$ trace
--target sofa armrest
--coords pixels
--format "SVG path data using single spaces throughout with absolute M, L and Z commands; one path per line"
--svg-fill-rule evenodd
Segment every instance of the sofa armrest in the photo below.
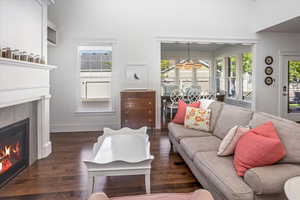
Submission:
M 251 187 L 255 194 L 261 195 L 262 194 L 278 194 L 283 192 L 284 184 L 288 179 L 296 176 L 300 176 L 300 165 L 288 164 L 278 164 L 274 165 L 261 167 L 258 167 L 247 170 L 244 177 L 245 182 Z
M 109 199 L 105 193 L 95 193 L 93 194 L 92 194 L 88 200 L 110 200 L 110 197 Z
M 210 192 L 206 191 L 208 190 L 198 189 L 200 190 L 196 190 L 193 194 L 191 198 L 191 200 L 214 200 Z

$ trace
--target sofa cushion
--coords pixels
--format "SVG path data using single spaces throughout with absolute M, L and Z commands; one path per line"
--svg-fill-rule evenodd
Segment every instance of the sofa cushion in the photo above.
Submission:
M 238 175 L 243 176 L 248 169 L 263 166 L 271 165 L 277 162 L 283 158 L 286 154 L 285 148 L 281 142 L 279 138 L 276 130 L 272 122 L 268 122 L 252 129 L 248 132 L 243 135 L 239 140 L 236 146 L 234 154 L 234 165 Z
M 168 124 L 169 133 L 173 135 L 176 140 L 179 141 L 183 138 L 186 137 L 197 137 L 209 136 L 213 135 L 207 132 L 191 129 L 186 128 L 182 125 L 176 124 L 171 122 L 171 123 Z
M 213 132 L 214 128 L 215 130 L 216 123 L 218 119 L 224 104 L 224 103 L 217 101 L 213 101 L 215 102 L 211 102 L 207 109 L 210 109 L 211 110 L 210 125 L 210 132 Z
M 279 162 L 282 163 L 300 163 L 300 131 L 300 124 L 278 117 L 269 114 L 263 113 L 255 113 L 252 120 L 250 122 L 250 127 L 253 128 L 258 126 L 268 121 L 272 121 L 283 144 L 284 144 L 286 151 L 286 156 Z
M 233 127 L 223 139 L 218 149 L 218 153 L 216 153 L 220 156 L 228 156 L 233 154 L 237 143 L 242 135 L 243 135 L 250 130 L 249 129 L 248 127 L 239 126 L 237 125 Z
M 236 106 L 225 104 L 220 114 L 220 116 L 216 124 L 215 130 L 214 130 L 213 134 L 222 139 L 224 138 L 231 128 L 232 128 L 236 125 L 245 126 L 247 126 L 252 118 L 253 112 L 247 109 Z
M 283 191 L 284 184 L 288 179 L 296 176 L 300 176 L 300 167 L 299 165 L 287 164 L 276 164 L 278 165 L 273 165 L 269 166 L 253 168 L 249 170 L 245 173 L 244 179 L 246 183 L 250 186 L 255 193 L 259 195 L 263 194 L 267 194 L 282 193 Z
M 183 100 L 179 100 L 178 103 L 178 107 L 177 112 L 173 120 L 171 121 L 174 123 L 180 124 L 184 124 L 184 123 L 186 112 L 187 107 L 190 107 L 199 108 L 200 104 L 200 102 L 199 101 L 190 103 L 191 104 L 186 104 Z
M 112 197 L 111 200 L 192 200 L 192 197 L 193 193 L 155 193 L 157 194 L 152 194 L 136 195 L 128 196 L 116 197 Z M 203 199 L 206 200 L 211 200 L 213 199 L 207 198 Z M 210 197 L 205 193 L 207 195 L 203 197 Z
M 211 110 L 209 109 L 196 108 L 190 107 L 188 106 L 186 110 L 185 120 L 184 123 L 184 127 L 204 131 L 210 131 L 210 122 Z
M 233 157 L 231 156 L 225 157 L 221 157 L 217 156 L 217 151 L 212 151 L 210 152 L 198 152 L 194 157 L 194 162 L 196 166 L 201 172 L 201 173 L 205 175 L 209 182 L 213 184 L 217 189 L 222 192 L 227 199 L 234 200 L 253 200 L 254 196 L 253 192 L 249 186 L 244 182 L 243 178 L 239 177 L 236 173 L 233 164 Z
M 191 160 L 193 160 L 194 156 L 197 152 L 213 151 L 217 151 L 218 148 L 221 142 L 221 140 L 214 136 L 209 136 L 207 137 L 188 138 L 185 138 L 181 139 L 180 143 L 182 147 L 185 151 Z

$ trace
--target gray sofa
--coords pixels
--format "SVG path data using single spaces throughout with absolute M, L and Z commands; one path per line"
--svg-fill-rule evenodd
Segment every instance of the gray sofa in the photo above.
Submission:
M 285 199 L 283 188 L 285 181 L 291 177 L 300 176 L 300 124 L 265 113 L 254 113 L 247 109 L 218 102 L 213 102 L 209 107 L 212 111 L 210 132 L 207 132 L 184 128 L 184 126 L 172 123 L 168 124 L 169 132 L 169 137 L 175 151 L 180 154 L 203 187 L 211 192 L 216 200 L 281 200 Z M 217 151 L 220 143 L 227 133 L 229 129 L 236 125 L 255 127 L 267 121 L 272 121 L 275 126 L 282 141 L 285 146 L 287 153 L 286 157 L 278 163 L 274 165 L 254 168 L 247 171 L 244 177 L 238 177 L 233 165 L 233 156 L 225 157 L 217 156 Z

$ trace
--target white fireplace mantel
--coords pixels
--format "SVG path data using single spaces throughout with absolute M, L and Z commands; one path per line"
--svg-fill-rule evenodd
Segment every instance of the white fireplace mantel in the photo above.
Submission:
M 37 139 L 38 143 L 37 147 L 38 155 L 38 159 L 46 158 L 52 151 L 50 138 L 49 119 L 49 101 L 51 97 L 50 92 L 50 70 L 55 69 L 56 66 L 32 63 L 8 59 L 0 57 L 0 108 L 2 108 L 20 104 L 30 102 L 37 101 Z

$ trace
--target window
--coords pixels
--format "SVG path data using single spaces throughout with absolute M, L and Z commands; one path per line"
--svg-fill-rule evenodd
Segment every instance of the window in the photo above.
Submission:
M 221 94 L 225 93 L 225 67 L 224 58 L 220 58 L 216 60 L 216 92 Z
M 242 57 L 242 94 L 242 99 L 247 101 L 251 101 L 252 99 L 252 54 L 250 53 L 244 53 Z
M 224 94 L 226 90 L 226 96 L 232 99 L 242 100 L 247 101 L 251 101 L 252 99 L 253 88 L 252 85 L 252 53 L 247 52 L 237 55 L 231 56 L 227 56 L 216 59 L 216 74 L 215 72 L 216 80 L 216 93 Z
M 92 102 L 111 101 L 111 82 L 112 60 L 112 46 L 81 46 L 79 48 L 80 70 L 81 97 L 81 102 Z
M 172 90 L 179 88 L 184 91 L 188 88 L 192 86 L 201 87 L 202 90 L 209 91 L 210 87 L 209 82 L 210 84 L 210 61 L 204 60 L 199 60 L 195 63 L 199 63 L 194 66 L 185 66 L 179 67 L 175 64 L 180 62 L 173 59 L 161 59 L 161 87 L 162 85 L 161 91 L 164 96 L 169 96 Z
M 237 75 L 237 58 L 234 56 L 232 56 L 228 58 L 228 87 L 227 89 L 228 97 L 234 98 L 236 97 L 237 89 L 237 85 L 236 81 Z

